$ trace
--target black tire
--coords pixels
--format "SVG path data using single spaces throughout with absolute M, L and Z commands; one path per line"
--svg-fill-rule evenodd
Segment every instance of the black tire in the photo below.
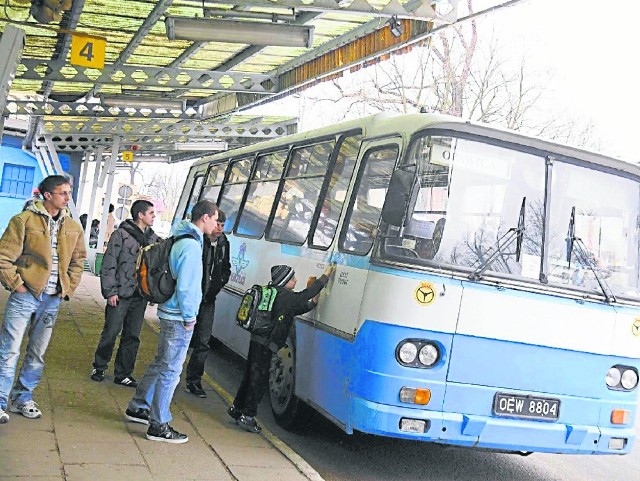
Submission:
M 272 357 L 269 375 L 269 393 L 272 412 L 277 423 L 282 427 L 288 430 L 299 429 L 307 423 L 312 413 L 312 409 L 304 402 L 295 395 L 295 374 L 296 370 L 295 355 L 295 333 L 291 332 L 286 345 L 276 353 Z

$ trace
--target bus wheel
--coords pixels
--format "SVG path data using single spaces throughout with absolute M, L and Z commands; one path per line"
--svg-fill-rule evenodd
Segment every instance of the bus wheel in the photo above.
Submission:
M 301 427 L 308 421 L 311 411 L 310 407 L 295 395 L 295 353 L 293 348 L 294 342 L 290 336 L 285 346 L 272 356 L 269 377 L 269 386 L 270 402 L 273 414 L 276 421 L 279 425 L 286 429 L 293 429 Z

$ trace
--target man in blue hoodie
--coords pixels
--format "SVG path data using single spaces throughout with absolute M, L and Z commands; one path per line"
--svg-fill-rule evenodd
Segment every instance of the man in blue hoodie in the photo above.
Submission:
M 188 442 L 188 437 L 172 428 L 169 424 L 172 420 L 169 406 L 178 383 L 192 335 L 202 296 L 201 284 L 192 280 L 202 278 L 202 261 L 203 235 L 211 235 L 217 226 L 218 208 L 213 202 L 202 200 L 194 205 L 191 214 L 191 220 L 182 220 L 174 229 L 172 234 L 176 237 L 187 234 L 191 236 L 176 241 L 171 250 L 169 261 L 171 272 L 177 283 L 175 292 L 171 298 L 158 306 L 158 316 L 160 320 L 160 329 L 157 354 L 139 383 L 135 393 L 125 412 L 126 419 L 149 426 L 145 437 L 150 440 L 177 444 Z

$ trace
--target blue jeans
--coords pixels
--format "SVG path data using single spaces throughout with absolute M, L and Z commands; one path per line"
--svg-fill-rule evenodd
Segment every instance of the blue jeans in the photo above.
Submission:
M 41 299 L 37 299 L 30 292 L 22 293 L 13 292 L 8 299 L 0 332 L 0 408 L 6 411 L 9 397 L 14 405 L 20 405 L 33 399 L 33 391 L 37 386 L 41 378 L 44 367 L 44 355 L 48 346 L 57 317 L 61 298 L 57 295 L 42 294 Z M 12 390 L 23 338 L 28 329 L 28 341 L 23 362 L 16 385 Z
M 158 342 L 158 350 L 156 356 L 139 382 L 137 389 L 128 407 L 133 411 L 141 408 L 150 410 L 150 421 L 152 425 L 159 425 L 170 422 L 172 418 L 169 407 L 175 390 L 179 382 L 182 369 L 186 356 L 193 330 L 186 329 L 182 322 L 160 319 L 160 332 Z

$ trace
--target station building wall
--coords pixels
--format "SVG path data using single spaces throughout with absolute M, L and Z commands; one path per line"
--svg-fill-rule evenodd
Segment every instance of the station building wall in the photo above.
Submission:
M 43 179 L 37 160 L 33 156 L 22 150 L 22 138 L 3 135 L 0 147 L 0 236 L 4 231 L 11 217 L 21 211 L 27 199 L 31 198 L 33 191 Z M 69 155 L 59 154 L 59 159 L 65 173 L 69 170 Z

